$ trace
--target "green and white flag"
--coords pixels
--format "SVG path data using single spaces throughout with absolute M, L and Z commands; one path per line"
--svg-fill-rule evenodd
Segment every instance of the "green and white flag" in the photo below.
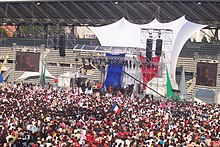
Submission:
M 171 98 L 176 100 L 180 100 L 179 96 L 174 93 L 171 82 L 169 77 L 168 70 L 166 67 L 166 71 L 167 83 L 167 92 L 166 96 L 168 99 L 172 99 Z
M 166 81 L 167 90 L 166 97 L 169 99 L 174 97 L 174 93 L 172 89 L 173 89 L 171 83 L 169 76 L 167 67 L 166 66 L 166 71 L 167 83 Z

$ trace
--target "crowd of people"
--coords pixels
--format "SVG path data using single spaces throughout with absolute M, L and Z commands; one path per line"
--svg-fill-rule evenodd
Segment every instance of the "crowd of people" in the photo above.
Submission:
M 43 90 L 40 86 L 33 84 L 13 84 L 5 83 L 0 86 L 0 146 L 11 147 L 72 147 L 132 147 L 171 147 L 177 146 L 181 147 L 188 146 L 220 146 L 220 106 L 216 104 L 202 104 L 194 102 L 170 101 L 166 99 L 156 100 L 148 97 L 140 98 L 133 96 L 124 96 L 122 93 L 113 95 L 107 92 L 102 95 L 98 93 L 86 94 L 77 94 L 72 90 L 59 89 L 51 86 Z M 118 106 L 116 112 L 113 106 Z

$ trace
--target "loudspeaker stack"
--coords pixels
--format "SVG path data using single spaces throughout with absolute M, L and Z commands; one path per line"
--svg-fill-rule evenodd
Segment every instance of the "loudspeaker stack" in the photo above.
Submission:
M 64 35 L 60 35 L 59 38 L 59 45 L 58 43 L 59 48 L 59 52 L 60 56 L 66 56 L 65 52 L 66 44 L 66 36 Z
M 152 54 L 153 40 L 151 39 L 147 39 L 146 48 L 146 60 L 147 62 L 151 62 L 152 60 Z

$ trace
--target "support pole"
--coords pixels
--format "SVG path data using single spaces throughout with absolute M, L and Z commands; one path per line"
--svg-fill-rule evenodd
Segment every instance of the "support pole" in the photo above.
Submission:
M 132 78 L 136 81 L 137 81 L 151 90 L 159 95 L 164 98 L 167 98 L 155 90 L 145 84 L 139 80 L 129 74 L 124 71 L 122 71 L 122 72 Z

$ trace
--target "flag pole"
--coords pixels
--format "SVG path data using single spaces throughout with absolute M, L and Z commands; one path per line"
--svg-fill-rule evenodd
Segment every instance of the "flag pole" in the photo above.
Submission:
M 7 60 L 8 56 L 10 52 L 10 50 L 9 50 L 4 58 L 4 60 L 0 67 L 0 73 L 1 73 Z
M 13 72 L 13 83 L 15 83 L 15 79 L 16 67 L 17 62 L 16 58 L 17 54 L 16 50 L 17 46 L 17 43 L 13 43 L 11 49 L 14 55 L 13 62 L 13 68 L 12 66 Z

